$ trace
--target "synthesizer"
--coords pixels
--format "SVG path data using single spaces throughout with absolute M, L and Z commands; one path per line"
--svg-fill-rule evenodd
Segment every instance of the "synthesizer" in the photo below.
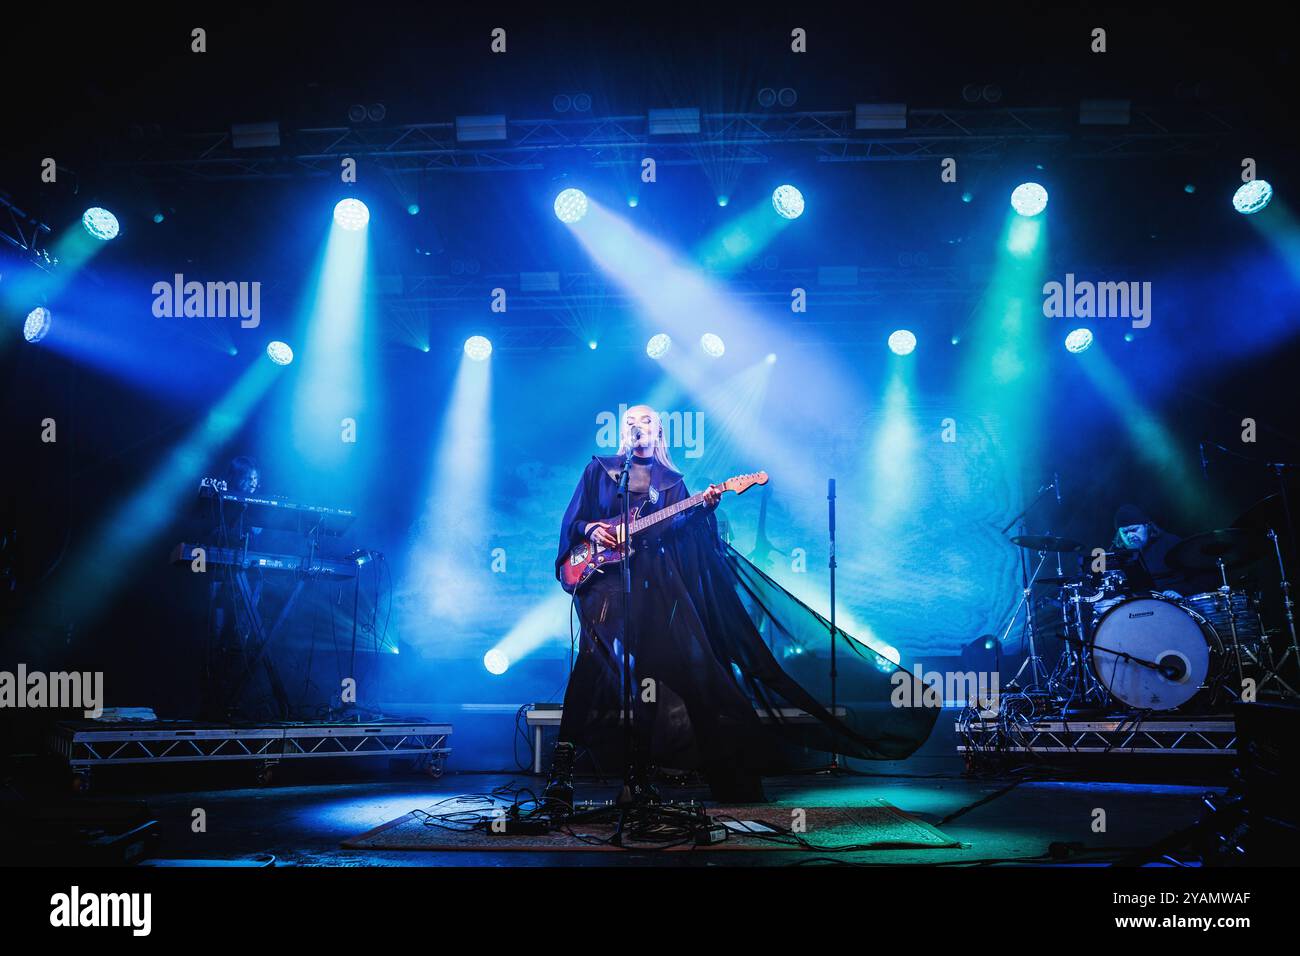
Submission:
M 281 571 L 332 579 L 348 579 L 356 577 L 358 566 L 357 561 L 265 552 L 232 548 L 226 548 L 182 541 L 172 549 L 170 560 L 173 565 L 189 564 L 195 559 L 195 549 L 203 549 L 205 564 L 218 567 L 233 566 L 245 569 L 258 568 L 270 571 Z

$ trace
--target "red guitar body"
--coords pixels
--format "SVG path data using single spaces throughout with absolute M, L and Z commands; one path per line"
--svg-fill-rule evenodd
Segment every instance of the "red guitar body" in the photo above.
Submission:
M 631 554 L 635 549 L 621 546 L 617 549 L 601 547 L 587 541 L 572 548 L 560 570 L 560 583 L 567 592 L 573 593 L 592 576 L 602 572 L 605 568 L 616 566 L 626 554 Z M 615 536 L 622 537 L 622 515 L 608 518 L 604 521 L 614 527 Z M 637 517 L 637 509 L 632 510 L 630 517 L 634 523 Z
M 606 520 L 612 527 L 619 542 L 618 548 L 605 548 L 586 541 L 571 549 L 559 570 L 560 582 L 566 591 L 573 593 L 594 575 L 622 561 L 635 551 L 623 539 L 624 530 L 621 515 Z M 702 492 L 640 518 L 635 508 L 630 515 L 630 528 L 632 536 L 654 525 L 703 503 L 705 493 Z M 722 490 L 742 493 L 754 484 L 766 484 L 768 477 L 765 471 L 731 478 L 719 485 Z

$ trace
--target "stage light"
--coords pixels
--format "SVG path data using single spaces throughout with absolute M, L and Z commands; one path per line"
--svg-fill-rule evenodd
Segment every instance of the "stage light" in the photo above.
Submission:
M 165 217 L 163 213 L 158 212 L 153 215 L 153 223 L 159 224 L 163 222 Z
M 560 221 L 569 224 L 577 223 L 586 215 L 588 208 L 588 201 L 584 192 L 576 188 L 571 187 L 565 189 L 558 194 L 554 202 L 554 213 Z
M 1244 184 L 1236 190 L 1232 200 L 1234 208 L 1240 213 L 1246 215 L 1254 214 L 1266 207 L 1272 198 L 1273 190 L 1270 184 L 1263 180 L 1253 180 Z
M 805 207 L 805 201 L 801 192 L 794 185 L 785 184 L 776 188 L 772 195 L 772 204 L 775 211 L 782 217 L 788 220 L 792 220 L 801 216 Z
M 420 206 L 416 203 L 412 203 L 408 205 L 407 210 L 408 214 L 412 216 L 418 215 L 420 211 Z
M 471 360 L 479 362 L 485 361 L 492 354 L 492 343 L 485 337 L 476 335 L 470 337 L 465 341 L 464 348 L 465 355 Z
M 910 354 L 916 347 L 916 337 L 910 330 L 901 329 L 893 332 L 888 339 L 889 348 L 893 353 L 901 356 Z
M 339 201 L 334 208 L 334 222 L 343 229 L 350 231 L 356 231 L 365 227 L 369 219 L 368 207 L 361 201 L 354 198 L 346 198 Z
M 1028 182 L 1017 186 L 1011 195 L 1011 205 L 1018 214 L 1025 217 L 1032 217 L 1042 213 L 1048 202 L 1048 194 L 1046 189 L 1038 183 Z
M 637 208 L 640 199 L 636 196 L 628 196 L 627 203 L 630 208 Z
M 102 241 L 110 241 L 119 234 L 119 224 L 117 218 L 109 210 L 99 207 L 90 207 L 84 213 L 82 219 L 83 226 L 90 235 Z
M 729 202 L 729 197 L 725 195 L 719 195 L 717 198 L 717 203 L 719 207 L 726 207 Z
M 591 350 L 596 350 L 598 346 L 597 340 L 590 340 L 588 343 L 588 348 Z
M 765 361 L 770 365 L 776 363 L 777 359 L 777 355 L 774 353 L 770 353 L 765 357 Z
M 963 203 L 970 203 L 973 199 L 973 195 L 970 191 L 966 191 L 961 194 L 961 199 Z
M 960 336 L 956 334 L 951 336 L 950 341 L 951 345 L 955 346 L 959 344 L 960 340 Z
M 653 359 L 658 359 L 664 356 L 668 351 L 671 345 L 671 339 L 669 335 L 665 333 L 658 333 L 650 338 L 646 347 L 646 352 L 649 357 Z
M 719 358 L 725 353 L 725 345 L 721 337 L 713 333 L 705 333 L 700 340 L 701 345 L 706 354 L 714 358 Z
M 269 359 L 274 363 L 278 365 L 285 366 L 289 365 L 293 360 L 293 352 L 291 348 L 286 342 L 276 340 L 269 343 L 266 349 L 266 353 Z
M 1086 328 L 1078 328 L 1070 332 L 1065 339 L 1065 348 L 1072 353 L 1081 353 L 1085 351 L 1093 344 L 1094 336 L 1091 330 Z
M 491 673 L 498 676 L 505 673 L 509 666 L 509 660 L 505 654 L 498 649 L 492 649 L 485 653 L 483 663 L 486 669 Z
M 35 344 L 45 338 L 51 328 L 52 316 L 50 310 L 44 307 L 38 307 L 29 312 L 24 323 L 23 334 L 27 342 Z

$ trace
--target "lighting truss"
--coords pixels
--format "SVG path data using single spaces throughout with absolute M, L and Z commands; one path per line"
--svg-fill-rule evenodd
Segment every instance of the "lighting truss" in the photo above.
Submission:
M 821 162 L 923 161 L 950 155 L 991 159 L 1027 145 L 1055 147 L 1065 156 L 1092 158 L 1175 155 L 1209 149 L 1235 132 L 1229 122 L 1208 110 L 1193 108 L 1133 108 L 1128 126 L 1078 126 L 1077 110 L 1058 107 L 963 109 L 908 109 L 905 130 L 857 130 L 853 106 L 834 111 L 703 113 L 699 133 L 668 137 L 651 136 L 646 115 L 549 117 L 538 119 L 506 119 L 507 138 L 500 142 L 459 142 L 454 120 L 381 127 L 370 126 L 286 129 L 280 147 L 259 151 L 235 148 L 230 130 L 126 145 L 134 155 L 118 154 L 117 163 L 138 169 L 156 180 L 229 180 L 336 176 L 340 157 L 362 159 L 388 173 L 493 172 L 539 169 L 553 164 L 555 157 L 599 166 L 624 165 L 651 154 L 659 165 L 707 165 L 712 162 L 759 164 L 808 153 Z

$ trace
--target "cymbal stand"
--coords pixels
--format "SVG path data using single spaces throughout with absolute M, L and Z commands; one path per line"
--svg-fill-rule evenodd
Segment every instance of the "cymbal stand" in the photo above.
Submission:
M 1009 683 L 1007 689 L 1015 689 L 1025 693 L 1044 689 L 1049 677 L 1042 660 L 1037 653 L 1031 598 L 1033 587 L 1049 552 L 1041 551 L 1039 561 L 1032 574 L 1024 583 L 1021 598 L 1000 639 L 1000 643 L 1005 641 L 1020 613 L 1021 608 L 1025 608 L 1026 616 L 1026 630 L 1029 647 L 1029 654 Z M 1029 682 L 1024 688 L 1019 688 L 1017 683 L 1027 668 L 1029 668 Z
M 1215 560 L 1219 570 L 1222 583 L 1218 590 L 1226 603 L 1231 640 L 1239 678 L 1235 693 L 1236 698 L 1240 698 L 1244 685 L 1245 677 L 1236 625 L 1236 615 L 1232 602 L 1232 588 L 1228 581 L 1226 566 L 1224 559 L 1220 557 Z
M 1044 690 L 1050 676 L 1037 652 L 1032 600 L 1032 589 L 1049 552 L 1040 550 L 1040 558 L 1032 576 L 1027 576 L 1027 563 L 1022 552 L 1020 558 L 1022 577 L 1022 596 L 1000 639 L 1004 642 L 1023 606 L 1026 610 L 1025 629 L 1029 646 L 1029 655 L 1008 684 L 1008 689 L 1019 690 L 1023 693 Z M 1055 476 L 1052 482 L 1040 487 L 1034 499 L 1000 531 L 1004 535 L 1017 521 L 1021 521 L 1021 532 L 1025 533 L 1024 517 L 1044 498 L 1048 491 L 1060 491 Z M 1030 671 L 1028 685 L 1018 689 L 1017 683 L 1027 667 Z M 1058 554 L 1058 568 L 1060 559 Z
M 1293 698 L 1299 696 L 1296 690 L 1282 678 L 1281 673 L 1286 663 L 1294 657 L 1296 663 L 1300 666 L 1300 646 L 1297 642 L 1297 632 L 1294 613 L 1294 603 L 1277 534 L 1271 527 L 1267 533 L 1274 545 L 1275 553 L 1278 563 L 1284 615 L 1287 625 L 1290 642 L 1282 656 L 1260 680 L 1259 690 L 1272 681 L 1276 681 L 1284 690 L 1286 695 Z

